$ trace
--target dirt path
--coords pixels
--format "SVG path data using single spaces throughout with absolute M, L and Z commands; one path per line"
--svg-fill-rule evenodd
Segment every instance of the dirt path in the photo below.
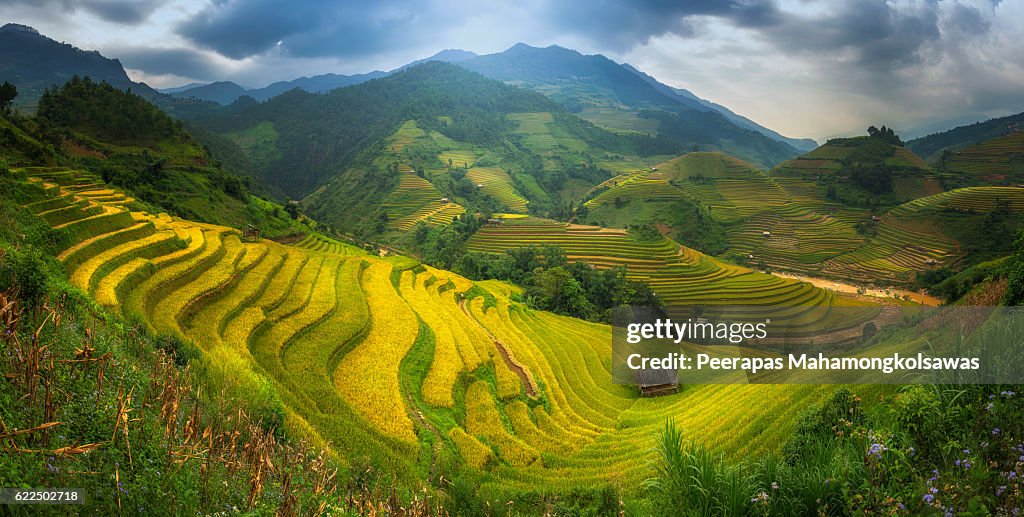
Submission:
M 468 308 L 465 300 L 461 300 L 459 303 L 461 309 L 478 327 L 484 331 L 491 340 L 499 352 L 506 364 L 520 379 L 522 385 L 528 396 L 532 398 L 536 398 L 537 392 L 534 382 L 522 366 L 515 361 L 507 347 L 490 332 L 486 327 L 481 324 L 473 317 Z
M 837 292 L 851 294 L 859 294 L 879 298 L 890 298 L 908 296 L 912 301 L 929 306 L 941 306 L 943 301 L 935 297 L 925 294 L 912 291 L 891 288 L 887 289 L 873 288 L 860 288 L 854 285 L 844 283 L 834 280 L 810 277 L 782 272 L 771 272 L 775 276 L 807 282 L 817 287 Z M 858 293 L 859 289 L 864 289 L 863 293 Z

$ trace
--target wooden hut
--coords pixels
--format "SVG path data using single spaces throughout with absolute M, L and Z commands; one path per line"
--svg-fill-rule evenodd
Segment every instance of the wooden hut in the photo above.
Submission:
M 250 224 L 248 224 L 243 228 L 242 233 L 242 240 L 246 242 L 256 242 L 260 241 L 261 235 L 260 229 Z
M 678 392 L 678 370 L 672 369 L 651 369 L 640 369 L 636 371 L 637 382 L 641 395 L 645 397 L 650 397 L 674 394 Z

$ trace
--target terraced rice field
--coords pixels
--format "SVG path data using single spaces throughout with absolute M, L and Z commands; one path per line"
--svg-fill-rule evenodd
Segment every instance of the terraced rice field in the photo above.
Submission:
M 556 149 L 560 149 L 572 152 L 581 152 L 586 150 L 590 147 L 583 141 L 571 135 L 554 123 L 554 116 L 548 112 L 533 112 L 531 113 L 514 113 L 507 115 L 508 119 L 517 124 L 514 134 L 521 135 L 523 145 L 538 154 L 543 154 Z
M 714 217 L 723 222 L 734 222 L 760 212 L 785 205 L 791 201 L 787 192 L 770 177 L 750 164 L 723 154 L 701 152 L 687 154 L 658 166 L 656 172 L 649 175 L 650 179 L 662 179 L 670 182 L 685 192 L 688 196 L 709 208 Z
M 332 242 L 318 237 L 291 247 L 271 241 L 241 242 L 237 230 L 126 210 L 122 206 L 86 203 L 72 190 L 82 177 L 69 175 L 38 180 L 38 198 L 28 206 L 34 213 L 74 206 L 58 223 L 72 229 L 77 242 L 60 256 L 74 283 L 112 309 L 134 316 L 156 333 L 180 336 L 202 350 L 207 366 L 242 386 L 271 386 L 277 395 L 294 430 L 330 447 L 343 458 L 370 455 L 399 470 L 413 463 L 426 473 L 439 453 L 451 455 L 467 466 L 491 471 L 487 484 L 559 490 L 610 483 L 632 492 L 647 477 L 656 430 L 671 416 L 693 437 L 736 457 L 777 450 L 803 407 L 821 400 L 828 392 L 815 386 L 702 386 L 674 396 L 642 400 L 632 388 L 611 383 L 611 330 L 606 326 L 534 311 L 510 300 L 511 287 L 491 282 L 476 286 L 457 275 L 424 267 L 410 268 L 410 261 L 338 253 Z M 575 257 L 596 259 L 600 265 L 628 264 L 634 277 L 644 277 L 677 300 L 829 303 L 825 292 L 726 265 L 666 241 L 638 243 L 623 232 L 559 225 L 522 218 L 488 229 L 471 243 L 478 250 L 541 241 L 561 244 Z
M 438 155 L 438 159 L 446 166 L 450 166 L 454 168 L 468 168 L 473 167 L 478 157 L 476 153 L 470 150 L 456 149 L 451 149 L 443 152 Z
M 971 176 L 975 179 L 996 184 L 1004 184 L 1009 181 L 1019 182 L 1024 176 L 1024 132 L 1015 132 L 1008 135 L 990 140 L 971 146 L 953 152 L 945 164 L 945 170 Z
M 983 214 L 999 207 L 1015 212 L 1024 212 L 1024 187 L 968 187 L 925 197 L 897 206 L 882 216 L 877 229 L 878 234 L 862 247 L 824 263 L 824 270 L 829 274 L 864 282 L 883 281 L 909 281 L 917 271 L 949 265 L 963 256 L 957 241 L 943 233 L 940 216 L 951 213 Z
M 852 300 L 802 282 L 784 279 L 728 264 L 680 245 L 666 238 L 650 241 L 641 241 L 624 231 L 590 226 L 572 225 L 534 218 L 526 218 L 483 227 L 468 242 L 468 249 L 479 252 L 502 253 L 506 250 L 532 245 L 556 245 L 563 249 L 570 260 L 583 260 L 599 268 L 625 266 L 628 278 L 647 283 L 666 304 L 689 305 L 751 305 L 753 315 L 757 308 L 782 305 L 807 307 L 860 304 L 860 300 Z
M 852 251 L 864 244 L 865 239 L 857 233 L 849 222 L 830 215 L 823 215 L 803 205 L 792 203 L 773 210 L 763 212 L 751 217 L 742 224 L 729 229 L 730 248 L 727 256 L 744 257 L 752 264 L 763 263 L 773 268 L 800 271 L 814 271 L 826 260 Z
M 294 246 L 318 252 L 346 255 L 366 255 L 365 251 L 355 246 L 327 237 L 323 235 L 314 233 L 295 243 Z
M 629 199 L 646 202 L 671 201 L 688 198 L 683 191 L 669 184 L 665 179 L 652 179 L 637 175 L 613 180 L 609 185 L 611 188 L 584 204 L 592 210 L 602 206 L 615 205 L 615 198 L 624 199 Z
M 384 201 L 381 206 L 387 214 L 392 227 L 405 231 L 411 229 L 416 223 L 423 221 L 431 225 L 441 225 L 450 224 L 453 218 L 463 213 L 465 209 L 457 204 L 445 200 L 430 182 L 410 172 L 402 173 L 399 185 Z
M 474 167 L 468 171 L 467 177 L 485 193 L 493 197 L 503 204 L 507 205 L 510 211 L 516 213 L 525 213 L 527 209 L 527 201 L 517 192 L 511 177 L 504 170 L 494 167 Z
M 426 137 L 427 133 L 418 127 L 415 121 L 410 120 L 405 122 L 394 135 L 388 139 L 389 150 L 393 153 L 398 154 L 405 150 L 405 148 L 413 144 L 419 139 Z
M 814 191 L 802 192 L 800 197 L 794 196 L 774 178 L 746 163 L 719 153 L 691 153 L 657 166 L 656 171 L 617 177 L 604 183 L 608 190 L 586 203 L 589 213 L 588 220 L 605 221 L 629 221 L 636 218 L 665 218 L 664 211 L 657 212 L 658 203 L 663 203 L 667 210 L 675 210 L 674 201 L 687 200 L 709 211 L 713 218 L 725 225 L 730 247 L 724 256 L 754 264 L 805 273 L 820 273 L 824 261 L 856 249 L 864 244 L 864 238 L 857 234 L 853 225 L 871 217 L 865 213 L 849 218 L 831 214 L 832 208 L 820 200 Z M 802 183 L 791 180 L 787 182 L 799 191 Z

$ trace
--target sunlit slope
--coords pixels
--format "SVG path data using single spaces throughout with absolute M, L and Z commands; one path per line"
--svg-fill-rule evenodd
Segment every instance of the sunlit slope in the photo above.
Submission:
M 730 456 L 775 450 L 804 403 L 816 402 L 823 392 L 813 387 L 718 386 L 693 388 L 678 396 L 641 400 L 632 388 L 612 383 L 610 373 L 610 329 L 606 326 L 529 310 L 508 298 L 515 288 L 491 281 L 478 285 L 450 273 L 421 266 L 405 258 L 383 259 L 364 255 L 342 243 L 318 237 L 290 247 L 270 241 L 243 242 L 237 230 L 126 210 L 117 205 L 87 200 L 59 184 L 94 179 L 78 172 L 38 181 L 41 198 L 28 206 L 38 213 L 68 209 L 56 225 L 74 234 L 76 244 L 60 255 L 74 283 L 106 305 L 146 324 L 155 332 L 189 340 L 231 378 L 269 382 L 282 401 L 289 421 L 324 441 L 342 458 L 371 457 L 395 466 L 401 475 L 422 476 L 440 454 L 492 472 L 489 483 L 509 487 L 565 489 L 607 482 L 635 490 L 646 475 L 654 433 L 667 417 L 674 417 L 696 437 L 719 446 Z M 679 248 L 661 244 L 663 260 L 681 253 Z M 694 255 L 684 259 L 696 264 L 704 260 Z
M 725 257 L 753 265 L 808 273 L 819 271 L 823 261 L 853 250 L 864 243 L 864 238 L 856 232 L 849 219 L 839 214 L 841 207 L 813 196 L 797 187 L 798 195 L 792 195 L 784 183 L 747 163 L 720 153 L 690 153 L 658 165 L 654 171 L 622 177 L 603 186 L 608 188 L 586 203 L 586 221 L 622 228 L 639 223 L 658 224 L 671 231 L 693 226 L 693 218 L 709 218 L 721 226 L 725 241 L 721 246 Z M 685 232 L 677 236 L 686 244 Z

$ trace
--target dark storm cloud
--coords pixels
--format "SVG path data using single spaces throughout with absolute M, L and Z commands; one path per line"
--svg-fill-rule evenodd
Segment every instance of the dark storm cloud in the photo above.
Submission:
M 449 5 L 443 2 L 414 2 L 399 0 L 376 2 L 343 2 L 320 0 L 283 4 L 271 0 L 233 1 L 212 5 L 178 27 L 179 33 L 197 44 L 236 59 L 264 53 L 281 43 L 282 51 L 301 57 L 345 57 L 368 52 L 410 47 L 445 35 L 446 30 L 494 10 L 495 6 L 482 2 L 469 5 Z M 536 35 L 546 38 L 566 34 L 579 35 L 608 50 L 627 50 L 656 36 L 671 33 L 689 36 L 693 31 L 687 19 L 694 16 L 713 16 L 727 19 L 739 27 L 765 27 L 781 22 L 781 14 L 772 0 L 705 0 L 689 1 L 653 0 L 634 2 L 624 0 L 584 1 L 552 1 L 527 4 L 529 24 L 523 26 L 523 39 Z
M 56 8 L 65 13 L 74 13 L 80 10 L 91 13 L 102 19 L 110 22 L 128 25 L 136 25 L 142 23 L 159 7 L 168 0 L 27 0 L 0 0 L 0 6 L 12 6 L 21 5 L 39 8 L 44 7 Z
M 596 2 L 577 1 L 552 2 L 547 8 L 551 21 L 558 30 L 580 35 L 612 50 L 623 51 L 647 42 L 653 37 L 669 34 L 690 37 L 695 33 L 689 19 L 695 16 L 709 16 L 727 19 L 739 27 L 760 27 L 774 25 L 780 21 L 780 13 L 774 2 L 767 0 L 736 1 L 708 0 L 687 1 L 653 0 L 634 2 L 626 0 L 609 0 Z M 538 17 L 543 19 L 546 15 L 542 14 Z
M 917 63 L 921 56 L 920 51 L 941 39 L 938 5 L 932 4 L 901 10 L 882 0 L 866 0 L 841 4 L 837 11 L 815 18 L 805 18 L 793 15 L 776 25 L 765 29 L 761 33 L 769 43 L 791 53 L 828 55 L 841 53 L 852 58 L 853 64 L 868 70 L 890 70 Z
M 459 19 L 455 10 L 442 16 L 444 8 L 408 1 L 352 3 L 321 0 L 283 4 L 273 0 L 235 1 L 212 5 L 178 27 L 178 33 L 197 44 L 236 59 L 264 53 L 280 45 L 281 52 L 298 57 L 344 57 L 397 48 L 410 48 L 422 42 L 425 37 L 442 33 L 447 24 Z
M 188 49 L 121 48 L 114 52 L 126 68 L 140 70 L 148 74 L 155 75 L 169 74 L 201 80 L 217 80 L 223 76 L 223 70 L 219 68 L 214 59 L 199 51 Z

